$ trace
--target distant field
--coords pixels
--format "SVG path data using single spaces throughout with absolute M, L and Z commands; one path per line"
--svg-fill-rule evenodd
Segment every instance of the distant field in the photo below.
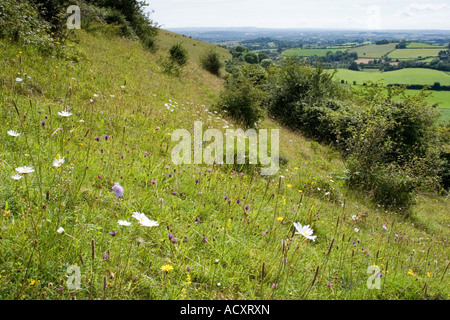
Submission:
M 319 56 L 326 56 L 327 52 L 331 51 L 334 52 L 341 51 L 345 51 L 346 49 L 345 48 L 341 49 L 334 48 L 332 49 L 305 49 L 297 48 L 295 49 L 289 49 L 283 52 L 282 55 L 286 56 L 303 57 L 308 57 L 316 55 Z
M 439 109 L 441 110 L 441 116 L 440 121 L 450 121 L 450 92 L 448 91 L 432 91 L 432 95 L 428 97 L 428 101 L 429 101 L 434 104 L 437 104 Z M 407 90 L 409 94 L 410 93 L 413 94 L 418 91 L 414 90 Z
M 403 60 L 410 60 L 415 59 L 419 57 L 437 57 L 439 52 L 443 49 L 432 49 L 428 48 L 430 49 L 399 49 L 395 50 L 388 55 L 389 58 Z
M 394 50 L 397 44 L 398 43 L 391 43 L 384 45 L 380 45 L 372 44 L 359 47 L 351 49 L 347 52 L 355 52 L 357 53 L 359 58 L 380 58 L 384 55 Z
M 435 82 L 439 82 L 443 85 L 450 85 L 450 75 L 444 72 L 430 69 L 414 68 L 410 68 L 387 72 L 381 72 L 377 71 L 375 72 L 355 71 L 343 69 L 338 69 L 338 73 L 335 76 L 336 79 L 347 81 L 350 85 L 355 80 L 359 86 L 366 81 L 370 81 L 374 82 L 378 81 L 384 84 L 391 84 L 395 83 L 404 84 L 410 84 L 431 85 Z
M 424 43 L 412 42 L 405 47 L 408 49 L 443 49 L 443 47 L 436 46 Z

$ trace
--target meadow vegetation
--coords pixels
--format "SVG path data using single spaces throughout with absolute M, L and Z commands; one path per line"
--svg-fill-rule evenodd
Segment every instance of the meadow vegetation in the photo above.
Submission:
M 434 127 L 435 111 L 425 100 L 423 92 L 410 97 L 397 87 L 387 93 L 374 85 L 354 90 L 333 81 L 333 74 L 288 59 L 279 65 L 262 66 L 243 64 L 229 75 L 222 69 L 224 59 L 232 59 L 225 49 L 161 30 L 150 37 L 124 37 L 120 24 L 98 21 L 89 28 L 76 30 L 61 38 L 51 29 L 37 36 L 0 34 L 0 111 L 2 116 L 0 150 L 0 300 L 9 299 L 283 299 L 448 299 L 449 237 L 448 193 L 444 185 L 448 178 L 449 126 Z M 191 131 L 195 121 L 202 121 L 204 128 L 228 129 L 250 127 L 280 130 L 281 170 L 274 176 L 261 176 L 257 166 L 215 165 L 174 165 L 170 156 L 176 143 L 170 137 L 177 128 Z M 69 288 L 74 265 L 80 272 L 80 289 Z M 14 31 L 14 14 L 1 15 L 10 31 Z M 167 60 L 176 61 L 177 72 L 167 72 Z M 94 11 L 106 8 L 82 2 Z M 367 282 L 381 284 L 369 290 Z M 201 57 L 209 57 L 212 70 Z M 134 22 L 124 14 L 132 30 Z M 368 272 L 373 265 L 379 273 Z M 0 5 L 13 5 L 9 0 Z

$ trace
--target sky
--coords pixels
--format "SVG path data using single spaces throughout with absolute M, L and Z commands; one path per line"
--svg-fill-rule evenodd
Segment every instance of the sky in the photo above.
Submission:
M 296 0 L 147 0 L 149 7 L 145 10 L 154 11 L 150 17 L 165 29 L 188 27 L 249 27 L 272 28 L 319 28 L 342 29 L 377 30 L 433 29 L 450 30 L 450 0 L 440 0 L 409 1 L 401 0 Z

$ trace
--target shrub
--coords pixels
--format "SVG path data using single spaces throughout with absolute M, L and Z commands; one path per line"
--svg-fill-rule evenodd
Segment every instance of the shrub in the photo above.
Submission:
M 261 119 L 264 114 L 260 105 L 264 95 L 262 87 L 267 76 L 266 71 L 261 67 L 257 65 L 244 65 L 232 74 L 232 76 L 227 79 L 224 90 L 221 94 L 216 107 L 221 110 L 227 112 L 228 115 L 247 127 L 251 127 Z
M 309 136 L 328 140 L 330 135 L 330 131 L 325 124 L 321 125 L 325 115 L 335 109 L 339 107 L 339 103 L 333 100 L 340 95 L 341 88 L 332 81 L 333 73 L 326 73 L 320 65 L 315 68 L 297 63 L 294 59 L 285 59 L 278 68 L 271 69 L 268 83 L 266 87 L 268 94 L 267 99 L 264 100 L 264 105 L 269 114 L 284 124 L 292 128 L 301 130 Z
M 221 69 L 223 65 L 221 61 L 220 60 L 220 55 L 216 52 L 211 49 L 210 51 L 209 51 L 200 58 L 200 62 L 202 67 L 209 72 L 217 76 L 220 76 L 220 69 Z
M 185 65 L 188 59 L 188 53 L 186 49 L 181 46 L 183 45 L 179 44 L 174 44 L 169 50 L 170 55 L 170 59 L 176 63 L 181 66 Z

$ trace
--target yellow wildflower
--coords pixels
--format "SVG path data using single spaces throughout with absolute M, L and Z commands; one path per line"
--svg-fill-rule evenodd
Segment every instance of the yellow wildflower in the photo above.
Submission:
M 168 272 L 174 269 L 172 266 L 168 265 L 163 265 L 162 267 L 161 265 L 161 270 L 163 271 Z

